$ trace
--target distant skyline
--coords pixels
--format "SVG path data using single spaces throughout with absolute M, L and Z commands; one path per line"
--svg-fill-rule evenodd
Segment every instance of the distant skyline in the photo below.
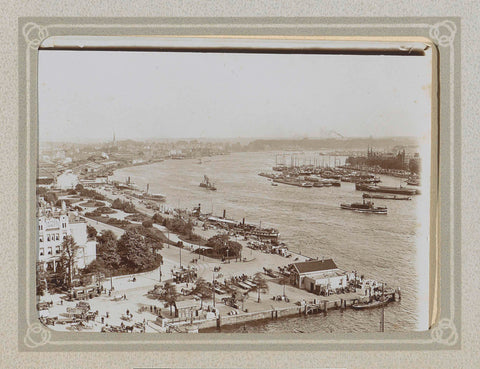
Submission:
M 429 137 L 431 113 L 431 53 L 424 57 L 407 56 L 227 54 L 82 51 L 51 51 L 41 50 L 39 60 L 39 134 L 41 142 L 55 141 L 78 142 L 112 140 L 114 130 L 117 140 L 176 139 L 253 139 L 360 137 Z

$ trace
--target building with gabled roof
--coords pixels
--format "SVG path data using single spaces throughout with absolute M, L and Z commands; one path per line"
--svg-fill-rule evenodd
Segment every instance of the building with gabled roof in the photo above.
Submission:
M 292 283 L 300 288 L 319 294 L 324 293 L 347 287 L 347 273 L 337 267 L 336 263 L 331 259 L 323 259 L 321 260 L 314 260 L 296 263 L 292 264 L 291 268 L 292 274 Z

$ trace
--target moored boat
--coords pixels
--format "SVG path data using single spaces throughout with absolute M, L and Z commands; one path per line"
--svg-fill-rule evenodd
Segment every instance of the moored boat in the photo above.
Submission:
M 371 194 L 365 193 L 361 196 L 364 198 L 374 198 L 378 199 L 395 200 L 410 200 L 413 199 L 409 196 L 404 196 L 385 194 L 386 195 L 378 194 Z
M 304 182 L 293 179 L 287 180 L 288 179 L 283 179 L 277 178 L 272 180 L 276 183 L 279 183 L 296 186 L 298 187 L 309 188 L 313 187 L 313 183 L 309 182 Z
M 209 178 L 205 175 L 204 176 L 204 181 L 200 183 L 200 187 L 208 189 L 214 191 L 216 191 L 216 189 L 215 185 L 211 182 L 210 182 Z
M 375 207 L 373 202 L 369 201 L 365 201 L 365 198 L 362 203 L 355 203 L 347 204 L 343 203 L 339 205 L 342 209 L 351 210 L 358 212 L 368 213 L 383 214 L 387 214 L 387 207 L 381 206 L 383 207 Z
M 389 193 L 393 194 L 410 195 L 415 195 L 418 193 L 416 189 L 407 188 L 403 187 L 379 186 L 378 186 L 362 183 L 356 183 L 355 186 L 356 190 L 374 192 Z
M 389 296 L 387 297 L 383 297 L 378 300 L 372 300 L 371 302 L 363 303 L 357 302 L 352 305 L 352 308 L 358 310 L 368 309 L 381 307 L 386 305 L 390 302 L 391 298 Z

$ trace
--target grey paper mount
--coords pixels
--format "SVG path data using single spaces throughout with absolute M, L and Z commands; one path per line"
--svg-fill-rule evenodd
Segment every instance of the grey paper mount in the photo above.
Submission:
M 460 348 L 461 310 L 460 285 L 461 281 L 460 244 L 460 228 L 455 226 L 454 217 L 459 220 L 460 208 L 460 102 L 459 84 L 460 48 L 460 22 L 458 18 L 409 18 L 405 19 L 355 18 L 255 19 L 227 18 L 214 20 L 206 18 L 178 19 L 156 18 L 104 19 L 95 21 L 85 18 L 20 18 L 19 23 L 19 112 L 19 192 L 30 204 L 34 203 L 36 154 L 38 121 L 36 82 L 39 50 L 85 50 L 242 52 L 301 53 L 333 53 L 383 55 L 421 55 L 432 52 L 432 106 L 430 178 L 430 294 L 430 331 L 375 334 L 304 334 L 294 339 L 274 334 L 237 336 L 226 334 L 215 335 L 205 334 L 200 341 L 196 335 L 183 335 L 181 340 L 173 335 L 147 335 L 138 338 L 90 333 L 55 332 L 39 325 L 35 309 L 34 279 L 31 272 L 35 267 L 35 255 L 27 249 L 35 232 L 35 219 L 31 206 L 19 206 L 19 320 L 18 339 L 20 349 L 24 351 L 71 351 L 98 350 L 98 343 L 106 350 L 227 350 L 321 350 L 439 350 Z M 437 87 L 441 81 L 442 95 Z

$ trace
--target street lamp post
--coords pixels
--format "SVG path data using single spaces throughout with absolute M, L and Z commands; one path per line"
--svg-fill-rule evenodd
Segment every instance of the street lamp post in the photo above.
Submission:
M 213 307 L 215 307 L 215 275 L 213 271 L 212 275 L 212 279 L 213 293 Z
M 215 307 L 215 273 L 212 274 L 212 278 L 213 294 L 213 307 Z

